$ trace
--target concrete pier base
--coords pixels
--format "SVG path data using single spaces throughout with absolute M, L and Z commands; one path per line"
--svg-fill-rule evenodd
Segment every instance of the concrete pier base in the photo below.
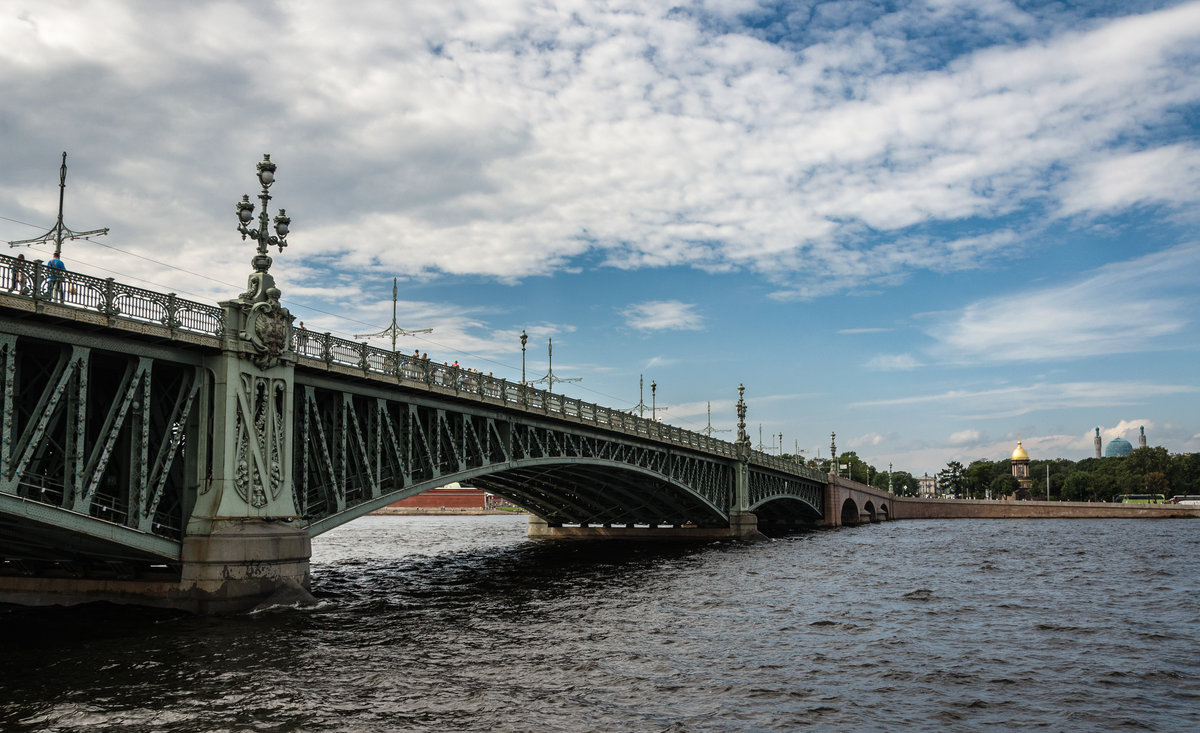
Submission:
M 179 578 L 164 570 L 159 578 L 117 579 L 112 578 L 13 576 L 0 577 L 0 602 L 31 606 L 73 605 L 102 602 L 174 609 L 204 614 L 238 613 L 267 605 L 307 604 L 316 602 L 309 592 L 311 544 L 307 532 L 298 526 L 253 520 L 238 522 L 214 531 L 211 535 L 186 537 L 183 544 L 182 572 Z
M 529 515 L 528 536 L 534 539 L 628 539 L 651 540 L 696 540 L 733 539 L 756 540 L 766 538 L 757 530 L 757 517 L 751 513 L 735 514 L 730 527 L 666 526 L 647 527 L 609 526 L 549 526 L 545 520 L 533 515 Z
M 196 605 L 194 610 L 201 613 L 224 613 L 248 610 L 260 604 L 312 603 L 310 570 L 311 544 L 307 531 L 297 526 L 253 520 L 226 524 L 207 535 L 187 536 L 183 544 L 183 569 L 180 591 Z

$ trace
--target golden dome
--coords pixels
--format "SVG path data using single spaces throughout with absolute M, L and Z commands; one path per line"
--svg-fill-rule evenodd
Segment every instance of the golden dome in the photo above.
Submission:
M 1021 441 L 1018 441 L 1017 448 L 1011 453 L 1011 460 L 1016 461 L 1029 461 L 1029 455 L 1022 446 Z

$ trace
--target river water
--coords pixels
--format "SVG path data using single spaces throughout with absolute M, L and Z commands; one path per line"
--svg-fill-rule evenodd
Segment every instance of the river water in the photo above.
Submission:
M 313 584 L 321 605 L 307 609 L 283 608 L 229 618 L 200 618 L 113 606 L 0 610 L 0 731 L 664 731 L 919 730 L 1199 730 L 1200 719 L 1200 522 L 1184 520 L 987 520 L 909 521 L 807 532 L 760 543 L 655 544 L 608 542 L 530 542 L 521 516 L 417 517 L 371 516 L 332 531 L 314 541 Z

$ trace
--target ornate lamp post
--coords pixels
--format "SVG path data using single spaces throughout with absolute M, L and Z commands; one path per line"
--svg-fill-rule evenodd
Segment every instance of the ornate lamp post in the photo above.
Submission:
M 523 329 L 520 335 L 520 339 L 522 354 L 522 388 L 524 389 L 526 382 L 526 346 L 528 337 L 524 329 Z
M 744 385 L 739 384 L 738 392 L 739 394 L 739 399 L 736 405 L 736 410 L 738 417 L 737 432 L 737 442 L 749 445 L 749 437 L 745 429 L 746 428 L 745 419 L 747 411 L 747 407 L 744 401 Z
M 275 179 L 276 165 L 271 162 L 268 154 L 264 154 L 263 161 L 257 164 L 258 178 L 263 188 L 258 196 L 262 206 L 257 229 L 251 229 L 250 225 L 254 218 L 254 205 L 246 194 L 236 205 L 238 221 L 238 230 L 242 235 L 243 240 L 249 238 L 257 241 L 257 253 L 251 262 L 256 272 L 250 276 L 250 288 L 246 294 L 252 301 L 259 302 L 269 299 L 268 289 L 274 289 L 274 282 L 268 273 L 272 260 L 267 254 L 269 246 L 277 246 L 280 253 L 287 244 L 286 239 L 290 225 L 290 219 L 282 207 L 274 220 L 275 234 L 271 234 L 268 229 L 269 220 L 268 203 L 271 199 L 269 189 Z
M 656 383 L 653 379 L 651 384 L 652 396 L 652 421 L 656 420 Z
M 257 251 L 251 262 L 255 271 L 248 276 L 248 289 L 230 304 L 236 304 L 239 310 L 238 320 L 228 320 L 231 324 L 240 322 L 241 326 L 228 335 L 249 341 L 256 353 L 255 360 L 259 367 L 265 369 L 276 365 L 281 355 L 290 348 L 292 315 L 279 302 L 280 292 L 268 271 L 273 260 L 267 254 L 269 246 L 276 246 L 282 253 L 289 231 L 290 219 L 282 208 L 274 219 L 274 235 L 269 231 L 268 203 L 271 199 L 269 188 L 274 183 L 276 167 L 265 154 L 263 160 L 257 166 L 257 176 L 262 188 L 258 197 L 262 205 L 257 228 L 252 228 L 255 207 L 246 194 L 235 206 L 238 223 L 237 229 L 242 235 L 243 240 L 250 238 L 257 243 Z
M 837 460 L 836 443 L 836 433 L 831 431 L 831 455 L 833 463 L 834 472 L 840 477 L 840 467 Z

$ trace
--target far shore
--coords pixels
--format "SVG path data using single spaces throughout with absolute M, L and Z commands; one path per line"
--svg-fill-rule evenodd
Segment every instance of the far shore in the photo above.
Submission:
M 512 510 L 445 507 L 436 508 L 428 507 L 396 507 L 388 506 L 370 513 L 374 515 L 417 516 L 431 516 L 464 515 L 474 516 L 481 515 L 526 515 L 525 510 Z

